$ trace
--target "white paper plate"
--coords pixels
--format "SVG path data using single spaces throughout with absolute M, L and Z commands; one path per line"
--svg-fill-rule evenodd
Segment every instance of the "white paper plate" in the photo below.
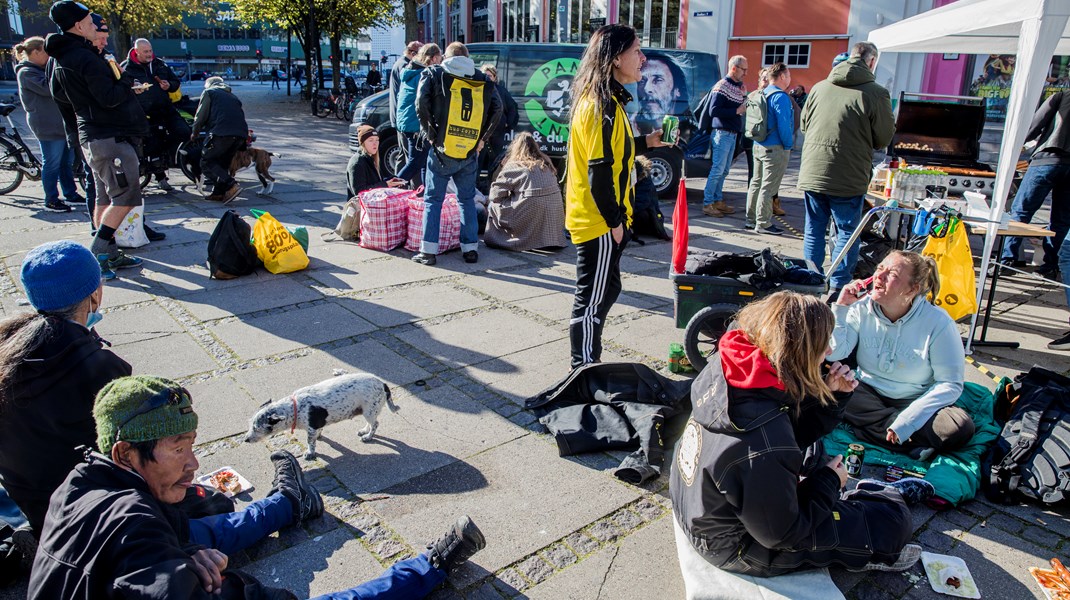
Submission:
M 212 476 L 223 471 L 230 471 L 236 475 L 241 486 L 241 490 L 237 493 L 240 494 L 253 490 L 253 485 L 232 467 L 226 466 L 205 475 L 200 476 L 195 479 L 196 483 L 215 489 L 229 497 L 237 495 L 229 491 L 220 490 L 214 487 L 211 481 Z
M 939 593 L 957 597 L 979 599 L 981 598 L 978 587 L 965 562 L 959 557 L 923 552 L 921 558 L 932 589 Z M 947 577 L 953 576 L 960 578 L 961 584 L 959 588 L 955 588 L 946 584 Z

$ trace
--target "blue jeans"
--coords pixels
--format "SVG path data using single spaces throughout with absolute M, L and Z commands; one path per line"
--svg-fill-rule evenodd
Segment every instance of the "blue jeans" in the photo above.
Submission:
M 1011 219 L 1028 224 L 1043 204 L 1050 191 L 1052 197 L 1050 229 L 1056 234 L 1049 238 L 1043 238 L 1044 258 L 1043 264 L 1046 269 L 1054 269 L 1058 259 L 1057 254 L 1070 226 L 1070 165 L 1042 165 L 1029 167 L 1018 190 L 1011 207 Z M 1007 237 L 1002 250 L 1001 259 L 1016 260 L 1022 243 L 1022 237 Z
M 712 131 L 711 144 L 711 167 L 704 190 L 703 205 L 707 206 L 723 200 L 723 187 L 724 181 L 728 174 L 734 157 L 734 151 L 736 147 L 736 133 L 718 129 Z
M 431 565 L 426 555 L 419 556 L 395 563 L 377 578 L 344 591 L 326 594 L 318 597 L 313 600 L 414 600 L 425 598 L 441 583 L 446 579 L 446 572 Z
M 77 197 L 77 189 L 73 174 L 73 154 L 65 139 L 59 140 L 39 140 L 42 157 L 42 182 L 46 202 L 51 203 L 59 200 L 59 190 L 57 186 L 62 189 L 63 197 L 69 200 Z
M 822 274 L 826 248 L 826 235 L 830 218 L 834 219 L 837 229 L 837 237 L 832 259 L 841 252 L 861 220 L 864 196 L 840 197 L 805 191 L 804 195 L 806 208 L 804 239 L 804 257 L 813 262 Z M 831 274 L 830 285 L 831 289 L 840 289 L 852 280 L 859 252 L 860 243 L 856 241 L 843 260 Z
M 293 504 L 279 492 L 266 498 L 251 503 L 241 511 L 190 520 L 190 541 L 222 552 L 229 555 L 239 552 L 293 522 Z
M 1058 252 L 1058 265 L 1061 272 L 1062 282 L 1065 285 L 1070 286 L 1070 244 L 1063 243 Z M 1068 308 L 1070 308 L 1070 288 L 1064 288 L 1066 295 Z
M 438 254 L 441 216 L 441 211 L 449 181 L 452 178 L 457 188 L 457 199 L 461 209 L 460 245 L 462 252 L 475 251 L 478 247 L 478 235 L 477 212 L 475 205 L 475 186 L 478 173 L 478 156 L 474 154 L 465 160 L 458 160 L 439 155 L 438 151 L 431 151 L 428 155 L 424 198 L 425 206 L 422 225 L 423 235 L 420 248 L 421 253 Z
M 424 140 L 422 144 L 422 148 L 417 149 L 417 139 L 422 135 L 418 132 L 401 132 L 401 141 L 404 145 L 404 149 L 407 161 L 400 171 L 395 176 L 406 181 L 414 181 L 417 186 L 423 184 L 424 177 L 423 170 L 427 163 L 427 159 L 430 143 Z

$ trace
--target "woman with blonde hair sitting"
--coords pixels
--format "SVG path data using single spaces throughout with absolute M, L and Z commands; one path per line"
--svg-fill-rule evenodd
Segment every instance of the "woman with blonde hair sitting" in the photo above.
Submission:
M 557 182 L 557 174 L 548 156 L 541 151 L 530 132 L 522 132 L 514 138 L 503 161 L 502 170 L 491 186 L 488 221 L 484 239 L 487 246 L 519 251 L 541 248 L 566 246 L 563 198 Z

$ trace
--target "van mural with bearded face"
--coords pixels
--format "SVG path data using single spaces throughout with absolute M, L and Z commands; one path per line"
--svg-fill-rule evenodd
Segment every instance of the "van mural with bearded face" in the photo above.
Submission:
M 516 132 L 526 131 L 531 133 L 542 150 L 555 160 L 562 160 L 567 152 L 570 112 L 574 91 L 572 85 L 585 45 L 571 44 L 496 43 L 475 43 L 466 45 L 477 68 L 489 63 L 496 68 L 499 80 L 518 104 L 519 120 L 514 132 L 506 136 L 507 144 Z M 625 107 L 630 117 L 635 135 L 642 135 L 660 128 L 664 116 L 669 115 L 680 118 L 680 147 L 658 149 L 648 154 L 661 174 L 655 184 L 660 193 L 675 187 L 686 146 L 697 126 L 694 110 L 702 97 L 721 76 L 717 57 L 711 54 L 693 51 L 665 49 L 643 50 L 647 59 L 642 68 L 642 81 L 628 87 L 634 99 Z M 379 103 L 384 108 L 358 108 L 351 130 L 351 148 L 356 125 L 367 122 L 379 131 L 381 140 L 381 155 L 387 156 L 386 167 L 392 174 L 391 151 L 396 145 L 396 135 L 389 127 L 385 94 Z M 364 107 L 372 103 L 373 96 L 363 102 Z

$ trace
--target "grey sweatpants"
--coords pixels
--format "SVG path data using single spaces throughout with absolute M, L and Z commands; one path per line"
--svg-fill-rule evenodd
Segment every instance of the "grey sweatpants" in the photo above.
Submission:
M 96 204 L 129 207 L 141 206 L 142 198 L 139 177 L 140 172 L 138 155 L 134 146 L 129 141 L 117 141 L 117 138 L 104 138 L 83 143 L 81 147 L 92 172 L 96 186 Z M 121 186 L 116 174 L 121 170 L 127 180 L 125 186 Z M 119 159 L 119 167 L 114 163 Z
M 864 441 L 898 452 L 904 453 L 916 448 L 933 448 L 938 451 L 951 451 L 966 445 L 973 436 L 975 427 L 970 415 L 963 409 L 952 406 L 942 408 L 907 440 L 902 440 L 900 445 L 891 444 L 886 438 L 888 428 L 911 401 L 893 399 L 882 396 L 868 385 L 860 384 L 847 404 L 844 420 L 852 425 L 855 434 Z

